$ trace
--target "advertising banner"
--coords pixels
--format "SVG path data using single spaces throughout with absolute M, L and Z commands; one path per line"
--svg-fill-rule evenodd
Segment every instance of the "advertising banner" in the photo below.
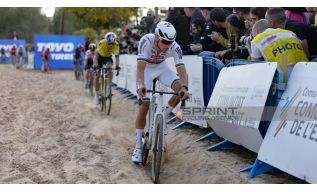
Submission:
M 317 148 L 317 85 L 314 79 L 316 79 L 317 63 L 305 63 L 296 64 L 291 74 L 285 91 L 277 108 L 272 121 L 259 151 L 258 159 L 283 171 L 311 183 L 317 183 L 317 156 L 315 152 Z
M 48 48 L 50 49 L 52 61 L 51 62 L 51 68 L 54 69 L 73 69 L 73 58 L 74 52 L 78 45 L 79 44 L 84 45 L 85 40 L 84 36 L 66 35 L 34 35 L 34 52 L 35 50 L 34 67 L 36 69 L 41 69 L 42 63 L 43 63 L 42 56 L 43 51 L 47 49 Z
M 219 136 L 233 143 L 244 146 L 244 147 L 257 153 L 263 140 L 262 136 L 258 128 L 261 121 L 262 115 L 277 65 L 276 63 L 262 63 L 260 64 L 244 65 L 240 66 L 223 68 L 221 71 L 214 89 L 207 108 L 204 112 L 204 114 L 208 123 Z

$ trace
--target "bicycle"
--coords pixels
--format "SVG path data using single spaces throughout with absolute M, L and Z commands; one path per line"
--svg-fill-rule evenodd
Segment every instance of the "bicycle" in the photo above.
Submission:
M 43 64 L 43 72 L 46 73 L 46 72 L 49 73 L 50 71 L 50 65 L 48 59 L 44 59 Z
M 84 70 L 82 66 L 82 59 L 76 59 L 74 62 L 74 66 L 75 70 L 74 71 L 75 79 L 78 80 L 84 81 Z
M 90 95 L 91 96 L 93 96 L 93 85 L 94 79 L 95 71 L 93 67 L 91 67 L 90 70 L 89 74 L 88 87 Z
M 99 98 L 100 102 L 101 112 L 106 111 L 108 116 L 109 115 L 110 115 L 112 100 L 112 96 L 113 96 L 111 87 L 111 83 L 108 75 L 108 71 L 106 70 L 117 70 L 117 72 L 116 76 L 120 75 L 119 74 L 119 70 L 112 68 L 107 68 L 104 64 L 103 67 L 102 66 L 100 74 L 101 86 L 101 94 Z
M 150 102 L 149 117 L 148 129 L 144 136 L 143 142 L 142 159 L 142 165 L 145 166 L 147 162 L 148 156 L 151 149 L 152 153 L 152 161 L 151 178 L 155 184 L 159 182 L 159 178 L 161 167 L 162 166 L 161 162 L 163 151 L 166 151 L 166 147 L 164 145 L 165 137 L 163 129 L 165 122 L 165 116 L 164 114 L 165 108 L 163 105 L 163 95 L 166 94 L 174 95 L 178 95 L 178 93 L 170 92 L 156 91 L 155 88 L 156 78 L 153 82 L 152 90 L 148 90 L 146 91 L 152 93 L 152 97 Z M 185 108 L 185 102 L 183 99 L 181 103 L 181 108 Z M 142 103 L 142 99 L 139 99 L 139 105 L 143 104 Z M 180 95 L 183 96 L 183 94 Z

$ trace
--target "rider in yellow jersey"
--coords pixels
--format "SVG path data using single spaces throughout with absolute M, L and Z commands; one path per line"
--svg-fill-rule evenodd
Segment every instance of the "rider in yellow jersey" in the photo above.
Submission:
M 98 94 L 100 87 L 99 81 L 100 71 L 103 65 L 107 65 L 107 68 L 112 68 L 113 60 L 112 61 L 112 56 L 114 53 L 116 60 L 115 66 L 116 65 L 115 69 L 120 70 L 119 63 L 119 44 L 116 38 L 116 36 L 113 32 L 109 32 L 105 35 L 105 39 L 101 40 L 98 45 L 97 52 L 97 54 L 95 54 L 94 61 L 94 67 L 99 70 L 96 74 L 96 78 L 94 79 L 95 95 L 94 99 L 94 103 L 97 104 L 99 103 Z M 110 79 L 110 82 L 112 82 L 112 70 L 108 70 L 108 74 Z

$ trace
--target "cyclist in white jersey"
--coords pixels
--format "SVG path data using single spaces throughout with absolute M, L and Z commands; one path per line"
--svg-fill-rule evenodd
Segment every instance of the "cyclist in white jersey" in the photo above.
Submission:
M 188 78 L 185 66 L 182 57 L 182 51 L 179 45 L 175 42 L 176 36 L 176 30 L 171 23 L 163 21 L 158 23 L 155 30 L 155 34 L 150 33 L 143 36 L 140 41 L 138 49 L 137 70 L 137 92 L 138 96 L 143 98 L 142 104 L 139 109 L 136 119 L 135 128 L 136 126 L 136 145 L 132 157 L 132 161 L 136 163 L 142 162 L 142 137 L 144 133 L 144 129 L 146 122 L 146 116 L 148 112 L 150 94 L 142 91 L 142 90 L 151 89 L 152 85 L 153 79 L 157 79 L 164 85 L 173 89 L 178 95 L 174 95 L 169 101 L 165 114 L 168 114 L 176 107 L 180 100 L 187 99 L 189 98 L 188 89 Z M 173 57 L 178 75 L 168 67 L 168 63 L 164 60 L 169 57 Z M 185 93 L 182 98 L 179 96 L 181 92 Z M 164 126 L 164 133 L 167 134 L 167 128 Z

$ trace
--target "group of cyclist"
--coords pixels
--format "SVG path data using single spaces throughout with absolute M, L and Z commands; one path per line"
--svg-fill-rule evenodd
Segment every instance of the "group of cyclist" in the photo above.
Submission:
M 83 46 L 80 43 L 75 50 L 73 61 L 74 67 L 74 71 L 80 70 L 84 69 L 84 75 L 85 89 L 89 88 L 90 84 L 93 84 L 94 90 L 94 97 L 93 102 L 95 105 L 99 105 L 100 85 L 100 75 L 101 69 L 104 65 L 107 68 L 113 68 L 113 62 L 112 55 L 114 54 L 116 58 L 115 67 L 116 70 L 120 70 L 119 63 L 119 43 L 116 36 L 114 32 L 108 32 L 105 36 L 105 38 L 98 43 L 98 47 L 95 43 L 90 43 L 88 46 L 88 50 L 85 50 Z M 109 77 L 111 83 L 112 80 L 112 70 L 107 70 Z M 91 82 L 90 74 L 94 74 L 93 78 L 93 82 Z

